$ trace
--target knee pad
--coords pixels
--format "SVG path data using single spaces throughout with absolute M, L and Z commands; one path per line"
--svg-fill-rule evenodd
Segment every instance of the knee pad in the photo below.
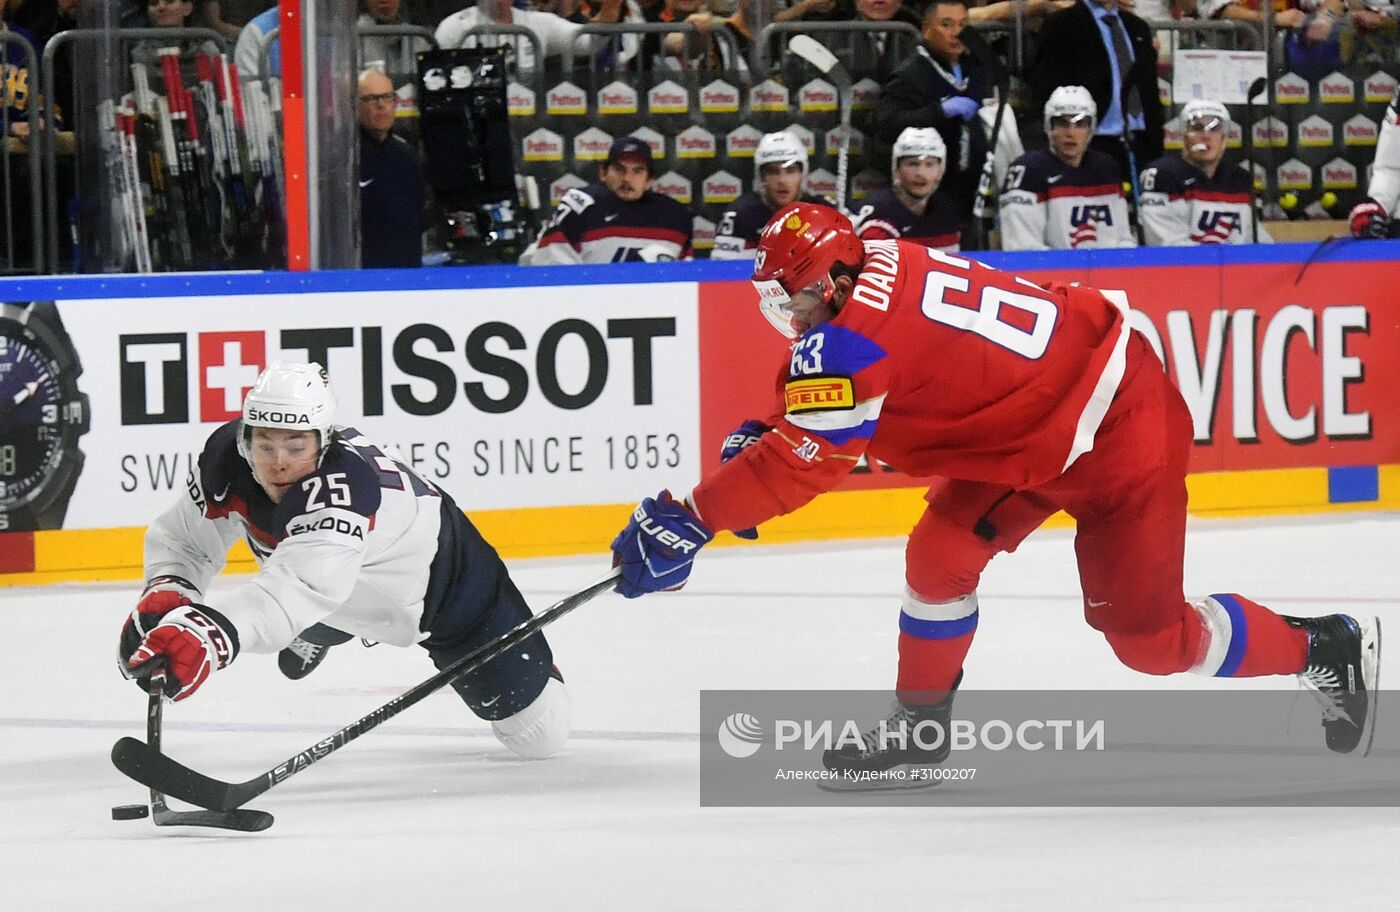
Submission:
M 571 720 L 571 705 L 567 689 L 561 680 L 550 676 L 540 695 L 524 709 L 504 719 L 492 722 L 492 729 L 498 740 L 515 754 L 526 759 L 545 759 L 556 753 L 568 738 Z
M 1154 631 L 1128 633 L 1109 631 L 1104 632 L 1105 638 L 1121 662 L 1128 667 L 1147 674 L 1166 675 L 1191 670 L 1198 660 L 1198 653 L 1205 632 L 1196 613 L 1187 608 L 1184 601 L 1181 614 L 1170 623 Z

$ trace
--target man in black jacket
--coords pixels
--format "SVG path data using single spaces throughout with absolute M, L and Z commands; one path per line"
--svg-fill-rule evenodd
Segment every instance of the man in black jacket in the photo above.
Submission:
M 1114 156 L 1127 182 L 1133 173 L 1123 141 L 1123 116 L 1126 108 L 1132 150 L 1137 169 L 1162 155 L 1164 116 L 1157 85 L 1157 57 L 1151 27 L 1134 13 L 1118 9 L 1117 0 L 1080 0 L 1075 5 L 1050 15 L 1040 28 L 1039 53 L 1031 66 L 1029 82 L 1034 87 L 1037 112 L 1056 88 L 1067 85 L 1085 85 L 1093 97 L 1101 116 L 1090 147 Z
M 922 29 L 924 42 L 883 84 L 876 114 L 876 131 L 880 147 L 871 150 L 871 161 L 887 160 L 893 143 L 908 127 L 932 127 L 939 132 L 949 152 L 940 191 L 949 195 L 962 217 L 970 217 L 987 151 L 987 136 L 978 114 L 983 101 L 994 93 L 983 69 L 969 54 L 959 35 L 969 22 L 966 0 L 935 0 L 925 10 Z
M 376 70 L 366 70 L 360 75 L 357 116 L 360 126 L 360 172 L 361 264 L 363 268 L 421 267 L 424 193 L 422 170 L 414 153 L 405 141 L 391 133 L 396 114 L 396 97 L 393 84 L 387 76 Z

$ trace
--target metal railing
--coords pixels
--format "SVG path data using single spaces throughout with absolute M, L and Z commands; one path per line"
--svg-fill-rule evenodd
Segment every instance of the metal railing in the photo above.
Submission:
M 34 154 L 41 146 L 41 127 L 37 101 L 31 89 L 26 106 L 26 120 L 29 129 L 28 172 L 30 207 L 31 254 L 34 273 L 42 273 L 44 261 L 42 246 L 44 214 L 41 204 L 41 182 L 42 156 Z M 14 233 L 12 169 L 11 157 L 13 153 L 9 134 L 10 120 L 7 105 L 0 114 L 4 127 L 5 145 L 0 171 L 4 183 L 6 263 L 8 271 L 15 271 L 15 240 Z M 29 42 L 13 31 L 0 31 L 0 44 L 7 60 L 11 47 L 17 47 L 22 51 L 29 75 L 36 72 L 38 60 L 35 50 Z M 43 119 L 50 123 L 54 119 L 50 116 Z
M 68 45 L 97 40 L 131 42 L 149 39 L 202 39 L 210 41 L 226 53 L 229 43 L 216 31 L 206 28 L 183 28 L 76 29 L 60 32 L 50 38 L 43 51 L 43 74 L 44 98 L 55 99 L 55 62 L 58 51 Z M 47 234 L 48 262 L 57 270 L 59 261 L 58 242 L 57 142 L 54 118 L 44 118 L 43 164 L 47 210 Z
M 760 79 L 773 67 L 767 52 L 774 35 L 791 34 L 802 34 L 812 36 L 827 34 L 871 34 L 884 33 L 890 37 L 902 35 L 909 37 L 916 45 L 923 40 L 919 30 L 910 23 L 886 21 L 807 22 L 790 21 L 770 23 L 762 28 L 751 48 L 753 71 L 756 79 Z
M 517 64 L 513 67 L 516 76 L 529 71 L 535 83 L 537 98 L 543 99 L 545 93 L 544 66 L 545 59 L 543 42 L 534 31 L 524 26 L 493 24 L 481 24 L 468 29 L 463 36 L 463 43 L 458 47 L 466 47 L 468 39 L 490 36 L 514 36 L 530 41 L 534 54 L 535 67 L 531 68 L 522 68 Z M 487 47 L 499 46 L 500 42 L 495 45 L 487 45 L 479 41 L 472 43 L 476 46 Z
M 589 57 L 595 61 L 604 48 L 596 47 L 590 52 L 577 50 L 581 38 L 595 35 L 608 36 L 619 39 L 626 34 L 655 34 L 663 36 L 671 34 L 686 34 L 688 46 L 692 36 L 707 36 L 728 47 L 730 60 L 737 60 L 739 55 L 737 42 L 727 29 L 711 28 L 706 32 L 702 32 L 690 21 L 671 23 L 640 23 L 630 22 L 585 24 L 571 39 L 569 55 L 572 60 L 578 57 Z M 702 67 L 691 68 L 689 55 L 684 53 L 680 57 L 680 72 L 699 72 L 710 68 Z M 591 72 L 596 76 L 596 67 L 590 67 Z M 613 46 L 614 42 L 609 41 L 607 47 Z M 660 72 L 668 72 L 663 68 Z

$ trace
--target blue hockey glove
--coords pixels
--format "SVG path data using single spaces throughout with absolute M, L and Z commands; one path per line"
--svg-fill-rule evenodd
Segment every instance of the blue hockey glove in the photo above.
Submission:
M 721 463 L 727 462 L 735 457 L 744 449 L 756 443 L 762 435 L 772 428 L 761 422 L 752 419 L 746 421 L 738 428 L 725 437 L 721 451 Z M 733 531 L 735 536 L 748 540 L 757 540 L 758 532 L 755 527 Z
M 961 119 L 965 121 L 971 121 L 976 117 L 980 109 L 980 104 L 975 100 L 968 97 L 955 95 L 944 98 L 941 102 L 941 108 L 944 116 L 950 119 Z
M 714 536 L 684 503 L 673 499 L 669 491 L 662 490 L 655 499 L 646 497 L 634 511 L 627 525 L 612 542 L 614 565 L 621 567 L 621 575 L 614 589 L 628 599 L 655 592 L 680 589 L 687 581 L 693 560 L 701 547 Z

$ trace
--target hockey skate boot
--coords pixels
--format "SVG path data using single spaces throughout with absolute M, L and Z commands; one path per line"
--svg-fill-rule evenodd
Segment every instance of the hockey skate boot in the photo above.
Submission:
M 939 780 L 924 773 L 949 757 L 951 733 L 949 729 L 954 692 L 950 691 L 945 699 L 934 705 L 908 706 L 898 700 L 893 703 L 891 715 L 872 730 L 861 734 L 861 745 L 846 744 L 824 751 L 822 759 L 824 768 L 840 778 L 821 781 L 821 788 L 832 791 L 864 791 L 921 788 L 938 784 Z
M 1353 753 L 1359 746 L 1362 757 L 1369 753 L 1372 743 L 1378 698 L 1378 681 L 1381 631 L 1379 618 L 1360 622 L 1345 613 L 1314 618 L 1284 617 L 1290 625 L 1307 630 L 1308 646 L 1305 668 L 1299 674 L 1299 680 L 1312 691 L 1322 708 L 1326 744 L 1330 750 L 1340 753 Z
M 310 674 L 323 660 L 331 647 L 319 645 L 305 640 L 298 636 L 285 648 L 278 653 L 278 666 L 284 676 L 292 680 L 300 680 Z

